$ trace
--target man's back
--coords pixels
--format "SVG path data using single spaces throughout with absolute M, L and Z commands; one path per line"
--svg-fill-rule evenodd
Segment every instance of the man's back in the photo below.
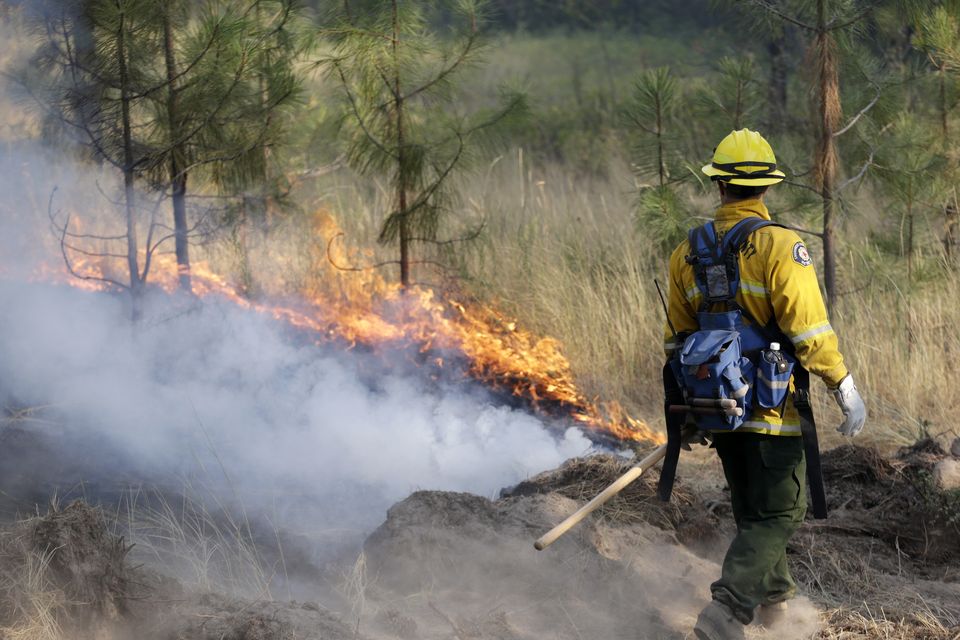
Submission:
M 778 226 L 768 226 L 752 233 L 743 247 L 739 256 L 740 288 L 735 301 L 762 326 L 767 326 L 773 320 L 787 339 L 791 341 L 801 364 L 810 372 L 823 378 L 829 386 L 836 386 L 848 373 L 837 345 L 837 338 L 828 320 L 816 275 L 805 246 L 795 232 Z M 685 260 L 691 251 L 688 241 L 683 241 L 670 258 L 670 286 L 669 315 L 672 326 L 680 333 L 694 332 L 699 328 L 696 315 L 702 303 L 702 295 L 695 282 L 694 268 Z M 800 435 L 800 419 L 790 395 L 783 409 L 757 409 L 741 429 L 752 432 L 780 435 Z M 722 236 L 741 220 L 749 216 L 771 219 L 767 209 L 759 198 L 726 204 L 718 209 L 715 222 L 718 234 Z M 668 349 L 675 347 L 672 332 L 668 326 L 666 341 Z

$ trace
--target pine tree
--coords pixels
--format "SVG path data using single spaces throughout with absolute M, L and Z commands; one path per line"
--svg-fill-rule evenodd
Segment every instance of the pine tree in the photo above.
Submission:
M 957 104 L 957 75 L 960 71 L 960 1 L 948 0 L 932 8 L 928 6 L 914 7 L 918 34 L 917 45 L 927 56 L 936 76 L 936 111 L 939 133 L 938 147 L 945 160 L 945 173 L 951 188 L 947 190 L 945 200 L 942 206 L 943 218 L 942 246 L 945 258 L 951 262 L 955 259 L 958 240 L 958 228 L 960 221 L 957 190 L 954 185 L 960 171 L 960 158 L 952 142 L 954 135 L 951 119 Z
M 154 93 L 155 154 L 159 159 L 153 177 L 156 187 L 169 191 L 173 211 L 175 247 L 181 288 L 190 291 L 189 238 L 192 232 L 187 219 L 188 182 L 193 174 L 203 182 L 212 179 L 226 197 L 241 194 L 244 203 L 249 193 L 269 193 L 269 149 L 284 137 L 284 115 L 298 100 L 302 79 L 294 69 L 297 57 L 298 37 L 290 32 L 297 25 L 299 7 L 291 0 L 258 0 L 252 4 L 209 2 L 200 5 L 182 0 L 172 0 L 163 4 L 159 15 L 163 37 L 163 89 Z M 243 219 L 230 221 L 244 224 Z
M 940 198 L 943 190 L 938 176 L 942 176 L 945 165 L 944 157 L 939 153 L 936 129 L 929 126 L 917 116 L 909 112 L 903 112 L 884 135 L 885 141 L 877 156 L 874 177 L 880 189 L 900 210 L 900 252 L 907 260 L 908 269 L 907 273 L 908 283 L 912 284 L 915 271 L 915 263 L 918 210 L 928 207 Z
M 635 84 L 633 97 L 625 111 L 626 120 L 636 138 L 631 150 L 632 164 L 641 183 L 638 196 L 637 226 L 653 235 L 664 249 L 670 249 L 682 238 L 690 224 L 690 220 L 675 187 L 690 176 L 679 152 L 677 113 L 681 106 L 681 96 L 677 81 L 668 67 L 647 70 L 641 74 Z M 652 180 L 653 184 L 646 184 L 646 180 Z
M 770 0 L 738 0 L 741 6 L 760 9 L 758 16 L 777 26 L 792 25 L 807 37 L 811 64 L 816 138 L 813 167 L 813 186 L 819 193 L 822 205 L 822 228 L 820 234 L 823 244 L 823 274 L 828 304 L 833 304 L 837 294 L 837 236 L 839 207 L 838 176 L 840 162 L 836 139 L 852 129 L 877 102 L 880 93 L 849 121 L 844 124 L 839 77 L 841 44 L 862 28 L 875 3 L 853 0 L 789 0 L 783 3 Z
M 133 319 L 140 316 L 140 300 L 151 265 L 154 226 L 148 228 L 142 266 L 139 234 L 140 210 L 136 185 L 154 159 L 138 125 L 139 119 L 148 106 L 148 95 L 157 88 L 149 70 L 158 50 L 156 23 L 157 3 L 146 0 L 76 0 L 58 4 L 45 14 L 39 27 L 46 38 L 33 60 L 33 66 L 45 72 L 36 89 L 50 116 L 77 136 L 94 158 L 115 168 L 122 178 L 123 234 L 92 237 L 71 232 L 68 219 L 59 230 L 66 267 L 77 277 L 102 280 L 131 292 Z M 127 272 L 127 279 L 76 273 L 70 256 L 71 252 L 91 253 L 76 245 L 83 240 L 124 244 L 123 252 L 109 252 L 93 255 L 123 259 Z
M 389 263 L 399 265 L 400 281 L 405 288 L 413 283 L 412 267 L 424 260 L 415 255 L 414 245 L 436 243 L 443 216 L 449 209 L 450 197 L 449 178 L 494 139 L 493 134 L 509 119 L 522 115 L 526 108 L 522 95 L 507 94 L 496 108 L 471 114 L 459 114 L 453 104 L 457 80 L 464 71 L 478 63 L 483 51 L 481 31 L 485 18 L 485 4 L 476 0 L 459 0 L 449 6 L 451 32 L 442 37 L 429 29 L 428 10 L 436 10 L 435 4 L 419 0 L 391 0 L 384 2 L 352 2 L 345 0 L 330 19 L 335 26 L 326 32 L 333 39 L 334 53 L 322 61 L 330 76 L 340 86 L 346 103 L 345 133 L 349 136 L 347 157 L 351 165 L 362 174 L 388 176 L 393 196 L 392 209 L 386 216 L 380 230 L 379 242 L 397 246 L 398 259 Z

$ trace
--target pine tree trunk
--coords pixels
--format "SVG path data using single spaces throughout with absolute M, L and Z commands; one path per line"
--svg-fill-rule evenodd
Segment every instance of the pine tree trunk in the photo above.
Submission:
M 393 18 L 393 37 L 394 77 L 394 94 L 396 121 L 397 149 L 397 161 L 398 167 L 396 184 L 399 221 L 398 229 L 400 257 L 400 275 L 402 288 L 408 288 L 410 284 L 410 272 L 409 237 L 407 190 L 408 171 L 405 145 L 404 114 L 404 103 L 400 76 L 399 45 L 399 15 L 398 0 L 392 0 Z
M 836 248 L 835 243 L 836 239 L 835 232 L 836 204 L 833 193 L 834 188 L 833 177 L 829 176 L 824 178 L 821 190 L 823 217 L 822 238 L 824 273 L 824 285 L 826 292 L 828 307 L 832 308 L 834 302 L 836 298 Z
M 945 63 L 941 62 L 938 72 L 939 80 L 939 110 L 942 140 L 944 147 L 949 149 L 949 137 L 948 108 L 946 92 L 946 67 Z
M 734 123 L 734 129 L 739 131 L 742 127 L 743 97 L 744 84 L 742 79 L 738 78 L 737 82 Z
M 271 180 L 269 164 L 270 160 L 270 150 L 267 144 L 260 144 L 259 151 L 261 157 L 262 169 L 259 177 L 261 183 L 258 187 L 263 195 L 262 203 L 264 220 L 264 233 L 273 226 L 274 200 L 271 193 Z M 260 107 L 265 119 L 264 128 L 270 128 L 273 112 L 269 107 L 269 94 L 267 78 L 262 68 L 257 74 Z M 258 28 L 263 28 L 263 20 L 261 2 L 257 1 L 255 7 L 255 19 Z
M 836 222 L 837 208 L 835 187 L 838 158 L 834 137 L 841 115 L 839 92 L 839 80 L 833 42 L 828 26 L 826 10 L 826 0 L 817 0 L 818 19 L 815 46 L 817 78 L 817 97 L 819 138 L 815 166 L 822 200 L 823 220 L 823 245 L 824 279 L 828 308 L 832 308 L 836 300 L 837 288 L 836 233 Z
M 655 97 L 656 125 L 657 151 L 657 156 L 659 185 L 662 190 L 666 182 L 666 171 L 664 154 L 663 133 L 663 117 L 661 99 L 659 91 Z
M 164 39 L 164 51 L 168 93 L 167 106 L 168 124 L 172 146 L 168 151 L 170 155 L 169 169 L 174 223 L 174 234 L 179 286 L 183 291 L 192 292 L 189 255 L 189 245 L 186 206 L 187 183 L 188 177 L 186 169 L 181 166 L 184 156 L 182 145 L 174 142 L 182 134 L 180 125 L 179 94 L 171 17 L 171 8 L 169 2 L 165 7 L 163 19 Z
M 770 65 L 770 80 L 768 88 L 769 129 L 774 132 L 778 132 L 784 130 L 787 113 L 788 94 L 787 89 L 788 82 L 787 77 L 788 67 L 785 53 L 786 45 L 785 31 L 781 29 L 779 33 L 767 43 L 768 58 Z
M 907 259 L 908 257 L 908 285 L 912 285 L 914 266 L 914 229 L 915 231 L 912 194 L 907 204 L 908 234 Z
M 958 227 L 960 227 L 960 215 L 954 202 L 950 201 L 944 208 L 944 215 L 945 219 L 944 230 L 943 243 L 945 259 L 948 265 L 952 265 L 955 261 L 955 249 L 958 239 Z
M 140 299 L 142 294 L 143 285 L 138 263 L 138 246 L 135 210 L 135 170 L 131 128 L 129 72 L 126 57 L 125 26 L 125 15 L 121 14 L 119 28 L 117 34 L 117 57 L 120 87 L 123 158 L 124 192 L 127 252 L 127 258 L 132 306 L 132 320 L 139 320 L 141 313 Z

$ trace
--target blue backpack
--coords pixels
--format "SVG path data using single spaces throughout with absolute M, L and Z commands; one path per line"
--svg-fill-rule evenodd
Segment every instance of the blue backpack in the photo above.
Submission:
M 671 360 L 670 366 L 681 390 L 684 404 L 669 406 L 670 412 L 691 414 L 700 430 L 735 430 L 747 420 L 755 407 L 778 408 L 785 403 L 795 360 L 775 343 L 782 335 L 778 328 L 771 329 L 758 324 L 735 299 L 740 287 L 739 256 L 750 234 L 759 229 L 777 223 L 757 217 L 750 217 L 739 222 L 723 236 L 719 236 L 712 222 L 689 231 L 688 239 L 691 250 L 685 261 L 694 268 L 696 285 L 703 299 L 697 314 L 699 329 L 685 338 L 682 346 Z M 726 310 L 713 312 L 720 305 Z

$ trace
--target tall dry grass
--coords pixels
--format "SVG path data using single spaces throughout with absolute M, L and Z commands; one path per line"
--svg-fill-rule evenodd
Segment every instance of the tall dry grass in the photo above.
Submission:
M 624 163 L 614 161 L 608 177 L 578 175 L 564 166 L 532 164 L 520 151 L 513 151 L 461 182 L 459 210 L 446 221 L 450 237 L 483 223 L 482 237 L 457 251 L 460 286 L 485 299 L 494 301 L 528 328 L 560 340 L 586 395 L 619 401 L 648 422 L 661 424 L 660 405 L 661 334 L 664 315 L 652 280 L 666 281 L 667 250 L 659 246 L 652 230 L 637 228 L 634 213 L 636 183 Z M 867 402 L 870 418 L 861 440 L 888 448 L 907 444 L 927 435 L 948 435 L 955 431 L 954 400 L 960 379 L 955 362 L 960 351 L 960 275 L 944 266 L 931 230 L 926 274 L 908 287 L 905 261 L 884 253 L 870 241 L 870 231 L 879 227 L 885 214 L 864 198 L 866 210 L 850 219 L 842 237 L 841 281 L 845 287 L 832 312 L 842 352 Z M 386 190 L 341 171 L 312 186 L 304 202 L 327 208 L 337 217 L 351 242 L 369 247 L 379 218 L 389 205 Z M 833 428 L 843 419 L 823 384 L 814 384 L 814 397 L 826 447 L 841 442 Z M 716 203 L 711 191 L 693 193 L 690 225 L 711 215 Z M 372 251 L 371 260 L 392 257 L 388 247 Z M 780 198 L 774 190 L 768 200 L 775 216 Z M 819 240 L 806 238 L 813 255 L 819 255 Z M 420 279 L 430 282 L 438 275 L 421 271 Z

